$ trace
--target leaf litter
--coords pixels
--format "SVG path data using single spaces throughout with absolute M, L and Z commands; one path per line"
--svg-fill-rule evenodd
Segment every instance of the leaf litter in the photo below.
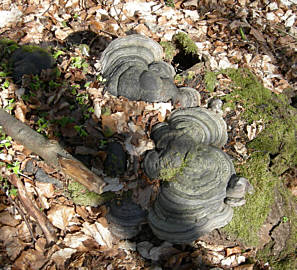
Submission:
M 134 183 L 142 176 L 139 164 L 145 151 L 153 149 L 154 145 L 149 138 L 151 128 L 155 123 L 164 121 L 174 108 L 170 103 L 147 104 L 143 102 L 133 102 L 123 98 L 116 98 L 102 91 L 103 83 L 96 79 L 100 75 L 98 61 L 101 53 L 111 39 L 133 32 L 141 33 L 158 41 L 170 41 L 175 33 L 183 31 L 189 34 L 198 47 L 198 55 L 212 71 L 233 67 L 249 67 L 262 81 L 264 86 L 279 94 L 289 87 L 296 87 L 297 68 L 296 63 L 296 5 L 284 0 L 279 2 L 242 0 L 204 1 L 203 5 L 197 5 L 198 1 L 136 1 L 90 1 L 61 1 L 5 0 L 1 5 L 0 34 L 21 44 L 32 43 L 50 45 L 57 56 L 57 64 L 62 76 L 50 91 L 45 91 L 40 84 L 34 94 L 29 97 L 24 88 L 33 90 L 31 77 L 20 89 L 12 84 L 0 90 L 0 104 L 2 108 L 10 109 L 18 119 L 53 139 L 61 137 L 68 151 L 86 157 L 85 163 L 102 171 L 104 158 L 99 155 L 109 138 L 115 137 L 123 142 L 126 150 L 132 158 L 129 162 L 128 175 L 110 180 L 107 190 L 119 193 L 133 189 L 133 198 L 144 208 L 148 208 L 158 187 L 158 183 L 148 183 L 146 178 L 141 178 L 142 186 Z M 74 205 L 61 189 L 53 184 L 34 181 L 36 172 L 24 173 L 19 177 L 24 181 L 27 192 L 56 228 L 59 238 L 58 242 L 48 248 L 41 229 L 37 226 L 33 232 L 33 240 L 27 224 L 34 225 L 36 220 L 21 217 L 20 211 L 11 206 L 10 197 L 22 210 L 19 200 L 7 192 L 7 187 L 1 190 L 0 235 L 4 252 L 1 256 L 5 265 L 14 265 L 20 269 L 66 269 L 85 265 L 91 270 L 94 265 L 100 269 L 150 269 L 152 260 L 163 269 L 193 269 L 207 262 L 224 268 L 251 269 L 251 264 L 244 263 L 250 254 L 233 242 L 222 245 L 210 245 L 201 240 L 193 247 L 186 248 L 162 243 L 151 237 L 137 239 L 133 242 L 115 241 L 108 229 L 103 209 Z M 0 158 L 4 164 L 9 164 L 10 168 L 1 168 L 1 180 L 13 173 L 12 168 L 18 161 L 23 172 L 29 157 L 39 164 L 34 170 L 42 168 L 47 174 L 62 181 L 66 187 L 67 180 L 54 169 L 50 168 L 35 156 L 13 142 L 12 146 L 1 148 Z M 252 141 L 264 128 L 261 120 L 250 124 L 238 122 L 238 115 L 234 115 L 239 140 L 233 143 L 234 155 L 237 159 L 245 159 L 247 154 L 242 136 Z M 214 95 L 224 95 L 228 89 L 228 78 L 222 77 L 218 79 L 219 87 Z M 90 51 L 80 50 L 78 43 L 88 44 Z M 72 40 L 70 36 L 83 31 L 86 35 Z M 203 107 L 213 96 L 209 94 L 204 98 Z M 88 29 L 97 34 L 93 37 L 88 36 Z M 93 148 L 92 154 L 85 149 L 79 147 Z M 237 114 L 243 109 L 238 107 Z M 91 154 L 93 160 L 87 158 Z

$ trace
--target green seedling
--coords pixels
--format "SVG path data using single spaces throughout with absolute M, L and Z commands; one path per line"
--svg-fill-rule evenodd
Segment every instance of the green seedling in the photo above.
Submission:
M 84 86 L 86 88 L 88 88 L 91 84 L 93 82 L 90 81 L 88 82 L 86 82 Z
M 57 51 L 53 54 L 53 58 L 56 59 L 58 59 L 58 57 L 65 54 L 66 53 L 61 50 L 59 50 Z
M 12 164 L 7 164 L 7 168 L 12 170 L 15 175 L 19 175 L 20 173 L 20 163 L 21 162 L 17 161 Z
M 75 124 L 74 129 L 78 132 L 79 136 L 84 137 L 88 136 L 87 130 L 86 132 L 85 129 L 80 125 L 76 125 Z
M 4 108 L 7 112 L 11 112 L 13 110 L 15 103 L 14 105 L 15 101 L 14 99 L 10 99 L 8 102 L 8 106 L 7 104 Z
M 7 135 L 3 133 L 1 127 L 0 130 L 0 152 L 2 147 L 3 148 L 8 149 L 12 144 L 11 145 L 12 139 L 10 136 L 5 136 Z
M 80 89 L 80 85 L 76 84 L 72 84 L 74 85 L 71 85 L 71 94 L 73 95 L 77 95 L 77 90 Z
M 49 124 L 49 123 L 44 117 L 40 117 L 42 118 L 39 118 L 36 124 L 38 125 L 38 127 L 37 132 L 40 133 L 46 133 L 46 129 L 48 128 Z
M 83 72 L 87 72 L 89 66 L 87 62 L 82 57 L 78 56 L 79 57 L 71 57 L 71 67 L 81 69 L 83 69 Z
M 175 6 L 174 0 L 165 0 L 165 4 L 166 6 L 174 8 Z
M 239 28 L 239 32 L 241 36 L 241 37 L 243 40 L 247 40 L 246 36 L 242 27 Z
M 61 86 L 61 84 L 56 82 L 52 80 L 48 82 L 50 83 L 47 85 L 49 85 L 49 89 L 52 89 L 50 90 L 55 89 Z
M 88 94 L 86 93 L 78 93 L 76 96 L 76 102 L 77 100 L 78 104 L 83 105 L 87 104 L 89 100 Z
M 85 56 L 89 56 L 90 49 L 88 45 L 86 44 L 80 44 L 79 47 L 81 54 Z
M 94 108 L 92 107 L 90 107 L 86 110 L 88 111 L 84 113 L 84 117 L 85 119 L 89 119 L 90 118 L 92 113 L 94 113 Z
M 282 219 L 283 224 L 284 223 L 287 223 L 289 220 L 290 219 L 286 216 L 285 215 Z
M 0 73 L 0 77 L 5 77 L 3 78 L 7 77 L 7 73 L 6 72 L 2 72 L 2 70 Z
M 11 186 L 7 179 L 2 177 L 1 175 L 0 178 L 0 185 L 1 189 L 7 191 L 10 196 L 15 197 L 18 195 L 18 191 L 17 188 L 13 187 L 11 187 Z
M 55 120 L 56 123 L 62 127 L 65 127 L 67 124 L 75 122 L 74 121 L 74 119 L 70 117 L 62 117 L 61 119 Z
M 6 78 L 5 80 L 1 85 L 2 90 L 8 89 L 9 85 L 10 87 L 10 83 Z
M 101 149 L 105 148 L 105 147 L 107 144 L 107 140 L 102 139 L 100 140 L 99 141 L 99 148 Z

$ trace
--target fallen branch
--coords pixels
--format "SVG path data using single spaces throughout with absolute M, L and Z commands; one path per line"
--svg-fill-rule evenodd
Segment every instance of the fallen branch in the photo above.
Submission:
M 2 109 L 0 109 L 0 125 L 5 133 L 26 148 L 37 154 L 48 164 L 62 172 L 67 176 L 85 186 L 89 190 L 101 194 L 105 183 L 102 178 L 96 175 L 80 162 L 62 148 L 56 141 L 48 140 L 40 134 L 33 130 L 28 126 L 15 118 Z
M 20 200 L 28 215 L 29 215 L 34 218 L 37 223 L 40 227 L 43 232 L 49 246 L 55 243 L 56 243 L 57 239 L 55 229 L 51 223 L 47 218 L 44 213 L 40 211 L 30 198 L 20 178 L 19 179 L 16 175 L 12 174 L 8 179 L 13 185 L 17 187 L 18 191 L 18 197 Z

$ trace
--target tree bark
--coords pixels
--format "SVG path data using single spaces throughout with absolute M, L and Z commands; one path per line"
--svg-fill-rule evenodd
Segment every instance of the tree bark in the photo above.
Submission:
M 4 132 L 14 140 L 21 144 L 28 149 L 40 156 L 48 164 L 59 170 L 72 179 L 84 185 L 89 190 L 101 194 L 105 185 L 105 183 L 102 178 L 96 175 L 80 162 L 62 148 L 56 141 L 48 140 L 43 136 L 9 114 L 4 110 L 0 108 L 0 126 L 2 126 Z

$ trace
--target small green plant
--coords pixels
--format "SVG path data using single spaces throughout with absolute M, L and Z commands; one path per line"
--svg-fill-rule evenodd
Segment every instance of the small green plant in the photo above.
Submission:
M 174 0 L 165 0 L 165 4 L 166 6 L 174 8 L 175 6 Z
M 83 105 L 87 104 L 89 100 L 88 94 L 86 93 L 85 93 L 81 92 L 83 93 L 78 93 L 76 96 L 76 101 L 79 103 L 77 104 Z
M 103 76 L 100 74 L 96 76 L 98 77 L 96 78 L 98 82 L 99 81 L 101 83 L 105 83 L 106 81 L 105 77 L 104 79 Z
M 83 126 L 79 125 L 76 125 L 75 124 L 74 129 L 78 132 L 79 136 L 84 137 L 88 136 L 87 130 L 86 132 L 85 129 L 84 130 Z
M 5 79 L 5 80 L 1 85 L 2 90 L 8 89 L 9 85 L 10 87 L 10 81 L 9 83 L 8 79 Z
M 49 121 L 44 118 L 45 117 L 40 117 L 36 123 L 38 127 L 37 130 L 38 133 L 42 133 L 46 135 L 46 131 L 49 126 Z
M 43 83 L 40 79 L 38 75 L 34 75 L 30 84 L 30 89 L 33 89 L 31 90 L 36 91 L 42 88 L 43 88 L 43 84 L 42 86 Z
M 242 27 L 239 28 L 239 32 L 241 36 L 241 37 L 243 40 L 247 40 L 246 36 Z
M 77 90 L 80 89 L 80 85 L 76 84 L 72 84 L 71 87 L 71 94 L 73 95 L 77 95 Z
M 285 215 L 282 219 L 283 224 L 284 223 L 287 223 L 289 220 L 290 219 L 286 216 Z
M 78 56 L 79 57 L 71 57 L 71 67 L 81 69 L 83 69 L 83 72 L 87 72 L 89 66 L 87 62 L 82 57 Z
M 7 168 L 12 170 L 14 174 L 19 175 L 20 173 L 20 163 L 19 161 L 15 161 L 15 162 L 11 164 L 7 164 Z
M 18 191 L 17 188 L 11 186 L 11 185 L 5 177 L 4 179 L 1 175 L 0 178 L 0 185 L 1 189 L 7 192 L 9 196 L 14 197 L 16 197 L 18 195 Z
M 89 119 L 91 116 L 93 112 L 94 114 L 94 108 L 93 107 L 89 107 L 86 111 L 87 112 L 83 112 L 85 113 L 83 114 L 85 119 Z
M 8 103 L 4 108 L 6 111 L 10 113 L 13 109 L 15 105 L 15 100 L 14 99 L 10 99 L 8 102 Z
M 75 120 L 71 117 L 62 117 L 61 119 L 55 120 L 56 123 L 62 127 L 65 127 L 67 124 L 75 122 L 73 121 Z
M 6 136 L 6 134 L 4 134 L 1 127 L 0 128 L 0 153 L 1 151 L 1 147 L 2 149 L 5 148 L 7 150 L 12 144 L 11 145 L 12 139 L 10 136 Z
M 65 54 L 65 52 L 61 50 L 57 50 L 59 51 L 54 52 L 53 57 L 56 59 L 58 59 L 59 56 Z
M 107 140 L 103 139 L 102 139 L 100 140 L 99 141 L 99 148 L 101 149 L 105 148 L 105 147 L 107 144 Z

